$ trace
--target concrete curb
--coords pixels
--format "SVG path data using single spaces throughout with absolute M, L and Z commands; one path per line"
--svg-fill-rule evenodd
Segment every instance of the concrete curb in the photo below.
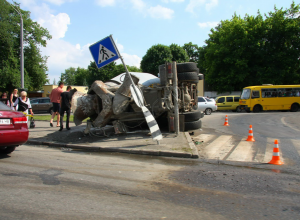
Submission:
M 166 151 L 146 150 L 142 150 L 118 148 L 106 147 L 90 146 L 75 144 L 65 144 L 61 143 L 51 142 L 32 140 L 28 139 L 27 144 L 40 145 L 44 145 L 53 147 L 64 148 L 87 150 L 103 152 L 114 152 L 132 154 L 146 155 L 157 156 L 171 157 L 188 158 L 199 158 L 199 156 L 195 146 L 192 141 L 188 133 L 186 132 L 185 131 L 185 135 L 189 143 L 189 145 L 193 153 L 175 152 Z

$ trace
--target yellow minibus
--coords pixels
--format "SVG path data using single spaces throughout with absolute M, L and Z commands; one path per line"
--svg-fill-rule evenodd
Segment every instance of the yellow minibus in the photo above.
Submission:
M 291 112 L 295 112 L 299 110 L 300 102 L 300 85 L 280 85 L 264 84 L 260 86 L 251 86 L 243 88 L 242 94 L 239 103 L 242 109 L 246 110 L 248 112 L 258 112 L 268 110 L 290 110 Z

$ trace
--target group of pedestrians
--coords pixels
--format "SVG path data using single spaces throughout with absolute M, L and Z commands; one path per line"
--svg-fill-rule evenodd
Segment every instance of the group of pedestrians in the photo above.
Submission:
M 57 116 L 57 127 L 60 127 L 59 131 L 63 131 L 63 121 L 64 113 L 65 111 L 67 115 L 66 122 L 66 129 L 70 131 L 69 122 L 71 106 L 71 98 L 69 94 L 70 90 L 72 89 L 71 86 L 67 86 L 67 90 L 64 92 L 62 88 L 64 87 L 64 83 L 60 82 L 57 88 L 53 89 L 50 95 L 50 100 L 53 104 L 53 113 L 51 117 L 50 124 L 51 127 L 53 127 L 53 121 L 56 114 Z
M 71 97 L 69 93 L 72 88 L 70 87 L 72 86 L 67 86 L 67 88 L 65 92 L 63 91 L 64 83 L 60 82 L 57 88 L 53 89 L 50 95 L 50 100 L 53 104 L 53 113 L 51 117 L 50 124 L 51 127 L 53 127 L 53 120 L 56 114 L 57 116 L 57 127 L 60 127 L 59 131 L 63 131 L 63 121 L 64 113 L 65 111 L 67 116 L 66 121 L 66 130 L 70 130 L 69 124 L 71 105 Z M 18 94 L 18 89 L 14 89 L 14 90 L 10 96 L 9 100 L 6 92 L 3 93 L 1 97 L 1 101 L 8 106 L 13 110 L 20 111 L 26 113 L 28 116 L 29 112 L 32 116 L 34 115 L 30 101 L 30 100 L 27 96 L 27 92 L 23 90 L 20 94 L 20 98 Z M 28 118 L 27 116 L 27 120 L 28 122 Z

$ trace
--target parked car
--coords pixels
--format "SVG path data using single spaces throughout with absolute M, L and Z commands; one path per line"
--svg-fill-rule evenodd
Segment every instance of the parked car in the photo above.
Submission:
M 8 154 L 14 151 L 16 147 L 23 144 L 27 142 L 29 134 L 27 123 L 27 119 L 23 113 L 16 111 L 11 110 L 11 108 L 1 102 L 0 103 L 0 153 L 3 154 Z
M 232 95 L 230 96 L 221 96 L 217 97 L 216 101 L 217 107 L 218 105 L 218 110 L 232 110 L 234 113 L 235 111 L 240 112 L 241 110 L 239 103 L 240 96 L 236 95 Z
M 43 112 L 47 112 L 51 114 L 52 116 L 53 110 L 53 105 L 51 101 L 50 103 L 50 98 L 46 97 L 42 97 L 38 98 L 30 98 L 31 106 L 32 104 L 32 109 L 34 113 Z
M 215 101 L 216 100 L 203 97 L 198 97 L 198 108 L 199 110 L 204 112 L 206 115 L 210 115 L 212 112 L 217 110 L 217 106 Z

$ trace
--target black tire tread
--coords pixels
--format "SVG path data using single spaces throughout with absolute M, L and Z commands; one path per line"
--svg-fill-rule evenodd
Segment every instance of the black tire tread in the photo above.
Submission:
M 178 73 L 185 72 L 197 72 L 197 70 L 199 74 L 199 69 L 197 68 L 197 64 L 193 62 L 186 62 L 184 63 L 178 63 L 177 66 L 177 71 Z
M 199 120 L 190 122 L 185 122 L 185 127 L 184 131 L 188 131 L 200 129 L 202 126 L 202 122 L 200 118 Z
M 195 111 L 180 113 L 180 115 L 184 115 L 185 117 L 185 122 L 197 121 L 198 120 L 201 118 L 202 118 L 202 112 L 198 110 L 195 110 Z
M 199 80 L 198 76 L 196 72 L 180 72 L 182 73 L 177 73 L 178 82 L 179 81 L 187 81 L 198 82 Z

